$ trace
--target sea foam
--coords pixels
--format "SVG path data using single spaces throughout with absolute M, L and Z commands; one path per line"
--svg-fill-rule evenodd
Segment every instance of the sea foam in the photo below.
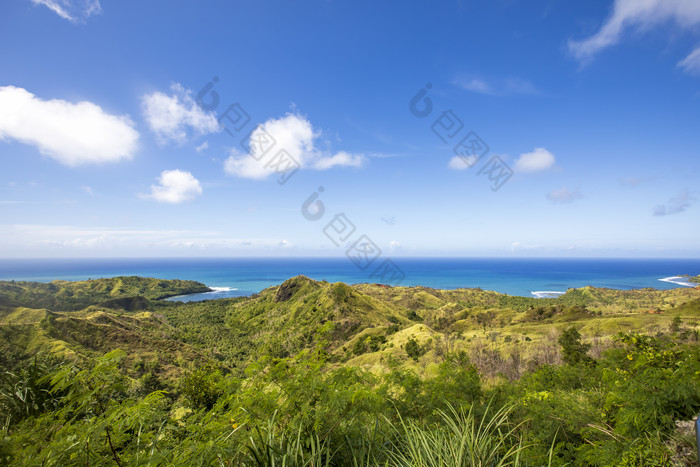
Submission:
M 555 291 L 532 291 L 531 294 L 535 296 L 537 298 L 554 298 L 558 296 L 566 293 L 567 292 Z
M 223 292 L 234 291 L 238 290 L 237 288 L 225 287 L 210 287 L 208 288 L 213 289 L 209 292 L 206 293 L 219 293 Z
M 694 287 L 698 284 L 694 284 L 687 281 L 687 278 L 680 276 L 673 276 L 671 277 L 670 277 L 659 279 L 661 281 L 677 284 L 682 286 L 693 287 Z

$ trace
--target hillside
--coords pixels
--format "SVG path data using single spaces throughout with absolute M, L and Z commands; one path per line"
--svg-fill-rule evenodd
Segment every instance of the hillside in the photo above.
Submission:
M 423 287 L 391 287 L 375 284 L 330 283 L 297 276 L 250 297 L 184 303 L 158 300 L 162 296 L 202 290 L 203 284 L 135 278 L 103 279 L 99 281 L 1 284 L 0 305 L 0 408 L 6 415 L 0 437 L 0 463 L 11 465 L 142 465 L 146 460 L 152 465 L 423 465 L 427 456 L 438 465 L 450 465 L 461 445 L 477 456 L 464 465 L 686 465 L 695 461 L 688 420 L 700 410 L 700 288 L 622 291 L 587 287 L 571 290 L 554 300 L 517 297 L 476 289 L 439 290 Z
M 462 350 L 475 354 L 487 346 L 495 349 L 499 360 L 507 360 L 517 353 L 519 361 L 507 373 L 518 376 L 531 365 L 559 362 L 556 339 L 563 329 L 575 325 L 598 354 L 609 346 L 611 338 L 621 330 L 652 333 L 665 332 L 678 315 L 688 332 L 696 332 L 700 309 L 700 288 L 681 288 L 665 291 L 646 289 L 624 291 L 587 287 L 571 290 L 556 299 L 542 299 L 512 296 L 476 289 L 440 290 L 423 287 L 392 287 L 376 284 L 349 285 L 312 280 L 303 276 L 297 276 L 251 297 L 201 302 L 160 304 L 158 309 L 178 331 L 178 338 L 212 353 L 231 366 L 242 367 L 262 356 L 282 358 L 292 356 L 323 341 L 332 361 L 339 364 L 359 365 L 379 370 L 386 367 L 387 362 L 396 360 L 410 366 L 423 367 L 441 361 L 446 352 Z M 411 339 L 417 340 L 423 351 L 417 362 L 406 354 L 403 347 Z M 490 369 L 485 358 L 482 367 L 489 374 L 503 373 L 501 362 Z
M 204 356 L 241 370 L 261 356 L 290 357 L 323 341 L 332 362 L 381 369 L 391 360 L 422 367 L 440 361 L 446 352 L 464 350 L 474 357 L 486 347 L 491 347 L 491 360 L 506 360 L 517 353 L 519 363 L 505 373 L 518 375 L 533 365 L 558 362 L 556 336 L 566 327 L 575 326 L 598 353 L 609 345 L 610 338 L 621 330 L 659 334 L 669 329 L 674 318 L 681 319 L 687 332 L 696 332 L 700 303 L 700 288 L 679 288 L 666 291 L 643 289 L 625 291 L 587 287 L 571 290 L 557 298 L 545 299 L 512 296 L 478 289 L 437 290 L 425 287 L 390 287 L 378 284 L 350 285 L 313 280 L 299 275 L 250 297 L 183 303 L 156 300 L 165 296 L 207 290 L 203 284 L 186 281 L 171 281 L 125 277 L 76 282 L 55 281 L 51 283 L 0 283 L 0 302 L 14 305 L 0 307 L 0 332 L 5 332 L 8 355 L 31 354 L 40 349 L 64 355 L 88 355 L 118 347 L 131 354 L 172 354 L 166 349 L 175 344 L 198 349 Z M 403 348 L 411 340 L 415 340 L 421 349 L 419 359 L 409 357 Z M 489 369 L 486 362 L 480 365 L 487 374 L 503 374 L 503 363 L 497 365 L 501 370 Z
M 77 312 L 54 312 L 44 309 L 19 308 L 6 309 L 0 320 L 0 368 L 13 368 L 37 354 L 50 355 L 57 359 L 81 362 L 87 361 L 119 348 L 127 353 L 126 362 L 137 370 L 147 369 L 166 381 L 179 376 L 188 365 L 205 363 L 209 358 L 206 354 L 174 338 L 174 329 L 160 317 L 150 312 L 125 314 L 92 306 Z M 143 376 L 143 371 L 128 372 L 134 377 Z
M 156 300 L 178 295 L 211 291 L 208 287 L 198 282 L 179 280 L 165 280 L 132 276 L 121 276 L 119 277 L 72 282 L 58 280 L 47 283 L 18 281 L 0 281 L 0 306 L 12 307 L 23 306 L 34 308 L 46 308 L 55 311 L 72 311 L 81 309 L 90 305 L 101 304 L 113 308 L 137 308 L 145 305 L 142 299 Z

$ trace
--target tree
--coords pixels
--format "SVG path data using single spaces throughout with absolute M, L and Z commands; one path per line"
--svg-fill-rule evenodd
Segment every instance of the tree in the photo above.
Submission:
M 411 337 L 404 346 L 404 348 L 408 356 L 412 358 L 415 361 L 417 361 L 419 357 L 425 354 L 427 350 L 425 346 L 421 346 L 415 338 Z
M 367 352 L 367 338 L 359 338 L 361 339 L 357 339 L 353 347 L 353 353 L 356 355 L 361 355 Z
M 677 333 L 681 331 L 682 325 L 682 319 L 678 315 L 674 317 L 670 326 L 670 331 L 673 333 Z
M 581 342 L 581 336 L 578 330 L 574 327 L 570 327 L 564 331 L 557 341 L 562 347 L 562 358 L 565 363 L 572 365 L 580 363 L 589 363 L 593 360 L 586 354 L 592 345 Z

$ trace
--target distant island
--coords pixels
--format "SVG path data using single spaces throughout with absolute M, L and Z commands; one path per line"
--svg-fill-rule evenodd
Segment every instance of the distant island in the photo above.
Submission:
M 622 290 L 587 287 L 571 289 L 554 298 L 521 297 L 481 290 L 333 283 L 297 276 L 252 296 L 184 303 L 161 300 L 166 297 L 211 291 L 203 283 L 129 276 L 85 281 L 21 282 L 0 280 L 0 406 L 6 431 L 0 441 L 0 459 L 4 463 L 63 463 L 65 459 L 131 465 L 149 451 L 167 464 L 208 464 L 225 457 L 233 466 L 286 461 L 349 466 L 363 458 L 366 465 L 411 465 L 406 456 L 420 448 L 425 456 L 455 456 L 441 450 L 467 444 L 483 465 L 505 460 L 505 465 L 547 464 L 548 460 L 605 465 L 655 458 L 661 465 L 674 459 L 691 462 L 693 453 L 688 423 L 700 410 L 700 287 Z

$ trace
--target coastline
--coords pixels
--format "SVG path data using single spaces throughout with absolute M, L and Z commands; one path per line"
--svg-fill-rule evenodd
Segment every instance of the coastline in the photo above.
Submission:
M 687 287 L 695 287 L 699 284 L 695 284 L 687 281 L 688 277 L 689 276 L 670 276 L 672 277 L 668 277 L 660 279 L 659 280 L 659 281 L 671 283 L 676 284 Z
M 202 298 L 201 300 L 197 300 L 192 298 L 199 295 L 203 296 L 212 294 L 217 295 L 225 294 L 228 292 L 234 292 L 239 290 L 238 288 L 230 287 L 218 287 L 208 286 L 209 291 L 203 292 L 193 292 L 185 294 L 181 294 L 173 296 L 165 297 L 161 300 L 168 301 L 179 301 L 181 302 L 198 301 L 223 298 L 232 298 L 228 296 L 218 297 Z M 190 298 L 186 300 L 178 300 L 182 298 Z
M 416 286 L 447 290 L 462 288 L 479 288 L 513 296 L 532 297 L 561 295 L 569 289 L 588 286 L 621 290 L 652 288 L 663 290 L 679 287 L 693 287 L 684 273 L 692 274 L 700 271 L 700 259 L 623 259 L 479 258 L 395 258 L 394 262 L 401 271 L 401 279 L 387 285 Z M 8 280 L 50 282 L 57 279 L 72 281 L 123 276 L 133 276 L 196 281 L 205 286 L 205 292 L 171 295 L 162 298 L 174 300 L 196 300 L 249 296 L 281 283 L 297 275 L 304 275 L 315 280 L 351 284 L 386 282 L 392 279 L 372 276 L 372 268 L 361 270 L 345 257 L 337 258 L 259 258 L 117 259 L 98 259 L 0 260 L 0 278 Z
M 206 292 L 195 292 L 162 298 L 161 300 L 185 302 L 211 300 L 240 297 L 246 297 L 259 292 L 253 292 L 249 294 L 244 294 L 238 293 L 239 289 L 235 287 L 221 287 L 207 286 L 210 290 Z M 700 287 L 700 284 L 691 283 L 683 280 L 688 276 L 671 276 L 657 279 L 657 280 L 678 286 L 672 288 L 696 287 Z M 530 296 L 540 299 L 553 298 L 557 298 L 567 293 L 568 290 L 580 288 L 581 287 L 571 287 L 564 291 L 547 290 L 537 291 L 530 291 Z M 461 288 L 481 288 L 479 287 L 459 287 L 457 288 L 445 288 L 441 290 L 453 290 Z M 518 295 L 491 290 L 489 290 L 498 293 L 502 293 L 509 296 L 520 296 Z M 636 287 L 638 288 L 618 289 L 616 290 L 628 290 L 641 289 L 646 287 Z M 590 285 L 590 287 L 601 288 L 610 288 L 617 289 L 614 287 L 603 287 Z M 587 285 L 582 287 L 589 287 Z
M 567 292 L 557 291 L 531 291 L 531 294 L 536 298 L 556 298 L 561 295 L 565 294 Z

